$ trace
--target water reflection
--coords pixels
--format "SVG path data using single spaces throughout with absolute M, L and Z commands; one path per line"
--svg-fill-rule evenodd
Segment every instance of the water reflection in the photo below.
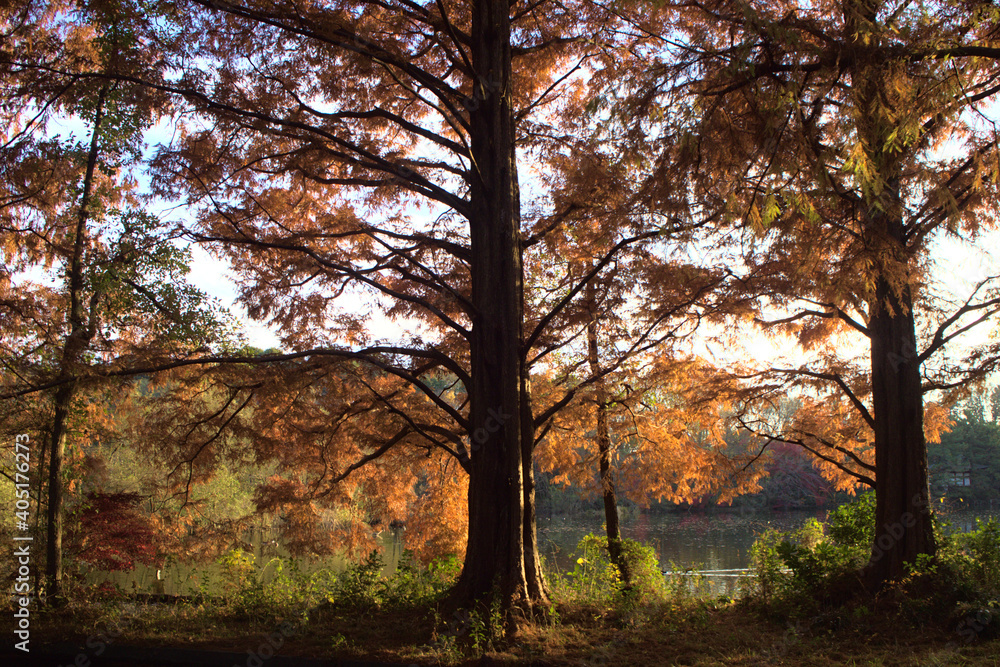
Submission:
M 778 513 L 702 512 L 655 516 L 641 515 L 634 522 L 622 522 L 622 536 L 653 547 L 660 563 L 667 569 L 672 563 L 675 568 L 720 569 L 746 568 L 749 564 L 749 549 L 758 535 L 768 529 L 796 530 L 809 518 L 826 519 L 826 510 L 818 511 L 794 511 Z M 582 537 L 589 533 L 601 534 L 602 526 L 599 520 L 569 520 L 562 518 L 553 518 L 539 522 L 538 530 L 543 553 L 553 564 L 562 569 L 572 569 L 573 559 L 571 555 Z

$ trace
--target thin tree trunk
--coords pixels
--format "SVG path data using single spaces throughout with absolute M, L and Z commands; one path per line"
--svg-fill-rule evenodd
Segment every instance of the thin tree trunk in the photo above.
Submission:
M 55 411 L 50 442 L 50 456 L 48 476 L 48 500 L 46 530 L 46 565 L 47 595 L 53 604 L 57 604 L 61 601 L 63 568 L 62 547 L 63 525 L 62 514 L 63 498 L 62 475 L 62 465 L 65 451 L 66 431 L 66 423 L 74 392 L 72 383 L 59 388 L 55 395 Z
M 48 442 L 51 438 L 43 438 L 40 442 L 40 450 L 38 456 L 39 466 L 36 493 L 36 503 L 35 524 L 33 530 L 35 536 L 41 537 L 43 530 L 47 531 L 48 524 L 47 517 L 48 508 L 43 509 L 43 500 L 46 496 L 46 484 L 49 479 L 46 468 L 46 458 L 48 454 Z M 33 568 L 34 588 L 36 592 L 43 590 L 44 572 L 43 568 Z M 46 516 L 45 529 L 41 524 L 41 516 Z M 46 554 L 48 548 L 46 543 Z
M 599 467 L 609 553 L 611 561 L 619 571 L 623 584 L 627 589 L 631 584 L 631 572 L 623 552 L 620 533 L 616 493 L 611 464 L 611 443 L 608 416 L 606 382 L 602 378 L 595 381 L 595 394 L 597 402 L 597 416 L 596 435 L 599 453 Z M 599 356 L 597 322 L 596 290 L 592 283 L 587 283 L 585 293 L 590 317 L 587 325 L 588 357 L 591 374 L 597 376 L 601 371 Z
M 523 526 L 524 559 L 529 598 L 536 604 L 550 605 L 550 598 L 541 565 L 537 534 L 534 467 L 533 462 L 534 440 L 534 428 L 530 397 L 530 382 L 526 369 L 522 375 L 522 441 L 521 445 L 524 505 Z
M 46 563 L 47 596 L 54 605 L 62 601 L 63 556 L 62 551 L 63 523 L 63 501 L 62 472 L 67 432 L 67 422 L 75 394 L 74 372 L 94 334 L 88 322 L 85 306 L 85 271 L 83 256 L 87 241 L 87 233 L 96 167 L 99 157 L 99 140 L 104 110 L 104 102 L 107 91 L 106 87 L 99 92 L 95 113 L 93 128 L 74 235 L 71 260 L 67 272 L 67 283 L 70 303 L 69 328 L 61 360 L 61 375 L 64 382 L 56 391 L 54 397 L 54 416 L 50 442 L 50 459 L 48 475 L 48 495 Z

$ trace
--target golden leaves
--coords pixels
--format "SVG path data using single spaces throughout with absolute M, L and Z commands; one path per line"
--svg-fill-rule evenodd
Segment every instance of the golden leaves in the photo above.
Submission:
M 731 452 L 726 440 L 727 409 L 731 396 L 723 390 L 722 375 L 697 360 L 661 357 L 645 372 L 631 372 L 610 386 L 609 395 L 615 399 L 607 408 L 611 436 L 613 477 L 622 495 L 640 504 L 664 500 L 672 502 L 695 502 L 712 496 L 726 503 L 735 495 L 755 490 L 761 473 L 756 470 L 741 470 L 746 454 Z M 539 445 L 536 455 L 542 470 L 553 474 L 556 483 L 573 485 L 589 494 L 601 492 L 597 476 L 598 442 L 595 434 L 598 404 L 590 396 L 557 415 L 546 439 Z
M 925 403 L 923 420 L 924 434 L 927 443 L 940 443 L 942 433 L 950 431 L 954 422 L 951 418 L 951 412 L 948 406 L 936 401 Z

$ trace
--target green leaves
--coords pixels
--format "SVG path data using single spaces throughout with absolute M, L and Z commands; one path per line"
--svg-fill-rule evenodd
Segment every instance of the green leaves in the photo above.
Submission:
M 169 344 L 183 344 L 187 347 L 237 343 L 232 333 L 236 326 L 229 314 L 213 299 L 186 282 L 191 256 L 189 249 L 180 245 L 165 233 L 161 222 L 153 216 L 141 211 L 115 209 L 109 216 L 117 236 L 101 249 L 95 251 L 88 273 L 90 292 L 101 295 L 103 318 L 109 335 L 148 338 L 149 331 L 155 330 L 162 341 Z M 125 334 L 127 328 L 150 330 Z

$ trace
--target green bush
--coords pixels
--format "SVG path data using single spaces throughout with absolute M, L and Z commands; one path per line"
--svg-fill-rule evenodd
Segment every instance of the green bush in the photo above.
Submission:
M 622 539 L 621 544 L 623 555 L 629 569 L 631 577 L 631 590 L 642 596 L 657 596 L 665 592 L 665 581 L 662 569 L 656 557 L 654 548 L 629 539 Z
M 748 597 L 763 603 L 770 612 L 780 615 L 817 614 L 818 608 L 831 603 L 839 605 L 864 594 L 858 576 L 868 561 L 874 534 L 874 493 L 867 493 L 830 513 L 826 526 L 812 520 L 794 532 L 766 531 L 758 537 L 751 549 L 751 568 L 756 576 L 746 582 Z M 882 589 L 873 601 L 883 613 L 892 613 L 915 623 L 940 622 L 953 625 L 993 614 L 1000 605 L 1000 523 L 979 521 L 975 530 L 967 533 L 939 534 L 939 547 L 936 556 L 923 556 L 908 566 L 906 576 Z M 984 626 L 978 631 L 982 637 L 996 629 Z
M 983 599 L 1000 600 L 1000 525 L 994 517 L 985 522 L 979 519 L 975 529 L 967 533 L 954 534 L 945 553 L 952 552 L 962 573 L 974 586 Z
M 439 599 L 451 588 L 461 571 L 462 563 L 453 554 L 433 561 L 424 569 L 413 558 L 411 552 L 405 551 L 392 575 L 381 580 L 375 600 L 380 606 L 397 607 L 405 607 L 425 605 Z
M 748 596 L 758 598 L 767 604 L 785 593 L 791 578 L 790 573 L 779 549 L 781 545 L 787 542 L 787 534 L 774 529 L 768 529 L 756 538 L 750 550 L 750 568 L 752 576 L 744 581 L 745 592 Z
M 563 577 L 553 576 L 553 586 L 576 598 L 594 602 L 635 601 L 650 597 L 662 597 L 667 593 L 664 577 L 653 548 L 629 539 L 621 539 L 622 551 L 631 575 L 630 586 L 626 586 L 618 569 L 611 561 L 607 537 L 588 534 L 581 539 L 574 554 L 577 558 L 574 569 Z
M 452 555 L 432 561 L 427 568 L 420 567 L 413 559 L 409 551 L 404 552 L 394 573 L 385 578 L 380 574 L 385 565 L 379 553 L 373 550 L 365 560 L 351 566 L 340 575 L 327 601 L 337 605 L 357 607 L 405 607 L 428 604 L 441 598 L 454 583 L 461 570 L 461 563 Z
M 455 581 L 461 565 L 453 556 L 434 561 L 426 569 L 417 565 L 409 552 L 405 552 L 393 574 L 383 578 L 384 561 L 378 551 L 373 551 L 364 559 L 347 567 L 343 572 L 336 574 L 326 568 L 306 575 L 293 559 L 274 558 L 258 569 L 253 555 L 237 549 L 225 553 L 218 561 L 222 568 L 223 604 L 231 613 L 241 618 L 268 619 L 302 617 L 311 609 L 323 604 L 355 608 L 419 606 L 427 604 L 441 597 Z
M 856 499 L 833 510 L 829 514 L 827 520 L 827 534 L 833 541 L 842 546 L 851 548 L 870 549 L 875 537 L 875 520 L 876 500 L 874 491 L 869 491 L 858 495 Z
M 383 600 L 385 587 L 380 574 L 386 565 L 377 549 L 373 551 L 363 560 L 350 566 L 338 576 L 334 586 L 332 598 L 335 602 L 346 606 L 359 607 L 379 606 Z
M 256 617 L 261 610 L 267 606 L 267 599 L 265 595 L 263 584 L 257 572 L 254 555 L 238 549 L 232 549 L 219 558 L 218 562 L 222 568 L 222 575 L 223 585 L 222 596 L 225 603 L 238 617 Z
M 778 602 L 796 605 L 809 602 L 817 590 L 832 578 L 860 568 L 865 562 L 867 548 L 858 546 L 859 533 L 864 529 L 864 509 L 855 507 L 840 513 L 837 519 L 837 534 L 841 536 L 841 541 L 831 539 L 834 528 L 811 518 L 797 531 L 783 532 L 771 529 L 760 535 L 751 548 L 751 570 L 754 576 L 745 583 L 747 593 L 767 604 Z

